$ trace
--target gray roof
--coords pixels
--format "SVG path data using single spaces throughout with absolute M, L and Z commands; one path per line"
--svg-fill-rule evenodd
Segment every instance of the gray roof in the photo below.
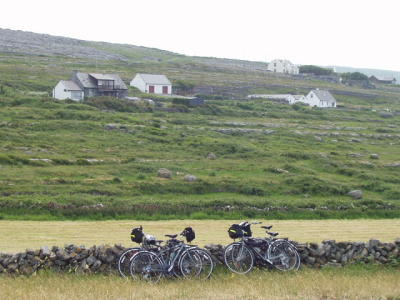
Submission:
M 394 81 L 396 80 L 395 77 L 391 76 L 376 76 L 374 75 L 369 78 L 371 78 L 375 77 L 377 79 L 375 80 L 382 81 Z
M 76 72 L 76 76 L 80 82 L 84 89 L 85 88 L 97 88 L 96 82 L 95 82 L 93 74 L 99 77 L 98 78 L 98 79 L 107 78 L 106 80 L 114 80 L 116 86 L 119 86 L 119 89 L 127 89 L 126 85 L 125 84 L 122 80 L 119 75 L 115 74 L 103 74 L 93 73 L 87 74 L 89 73 Z
M 150 84 L 169 85 L 171 85 L 171 83 L 165 75 L 147 74 L 143 74 L 139 73 L 136 75 L 138 75 L 142 78 L 145 83 Z
M 88 74 L 98 80 L 114 80 L 114 78 L 110 76 L 109 75 L 109 74 L 92 73 L 91 73 Z
M 336 100 L 330 92 L 326 90 L 322 90 L 316 89 L 316 90 L 309 91 L 312 92 L 322 101 L 327 101 L 329 103 L 336 103 Z
M 82 91 L 82 90 L 75 82 L 71 81 L 61 80 L 60 82 L 64 85 L 67 90 L 72 91 Z

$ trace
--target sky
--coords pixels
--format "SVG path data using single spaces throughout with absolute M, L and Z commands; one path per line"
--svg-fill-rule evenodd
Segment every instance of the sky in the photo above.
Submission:
M 400 0 L 259 0 L 114 0 L 110 1 L 76 0 L 59 1 L 51 0 L 2 0 L 0 15 L 0 28 L 15 29 L 88 40 L 130 44 L 157 48 L 187 55 L 220 57 L 259 61 L 269 61 L 276 58 L 288 59 L 297 64 L 333 65 L 394 70 L 400 70 L 400 59 L 399 22 Z

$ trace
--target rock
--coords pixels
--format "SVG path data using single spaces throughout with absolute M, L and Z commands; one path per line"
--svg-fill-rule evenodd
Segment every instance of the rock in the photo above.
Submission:
M 400 167 L 400 162 L 396 162 L 394 163 L 386 164 L 383 166 L 388 167 Z
M 161 168 L 160 170 L 159 168 L 157 175 L 158 173 L 158 177 L 163 178 L 171 178 L 172 176 L 172 172 L 169 170 L 165 168 Z
M 214 160 L 218 157 L 213 153 L 209 153 L 207 156 L 207 158 L 211 160 Z
M 347 195 L 351 196 L 354 199 L 361 199 L 362 197 L 362 191 L 360 190 L 352 190 L 354 191 L 350 191 Z
M 42 247 L 40 250 L 40 254 L 39 254 L 41 258 L 42 258 L 50 256 L 51 252 L 49 248 L 46 246 Z
M 113 130 L 118 129 L 118 125 L 116 124 L 107 124 L 103 127 L 107 130 Z
M 278 173 L 283 173 L 287 174 L 290 172 L 284 169 L 278 168 L 277 168 L 274 170 Z
M 363 155 L 359 153 L 349 153 L 348 156 L 350 157 L 354 157 L 359 158 L 357 157 L 362 157 Z
M 184 176 L 184 180 L 188 182 L 193 182 L 197 181 L 197 177 L 193 175 L 189 174 L 188 174 Z
M 86 263 L 90 266 L 91 266 L 98 260 L 93 256 L 92 255 L 90 256 L 86 259 Z
M 394 243 L 398 246 L 396 247 L 400 247 L 400 238 L 396 238 L 398 239 L 395 239 Z
M 368 243 L 369 247 L 370 248 L 377 247 L 380 243 L 380 241 L 378 240 L 371 239 L 371 241 L 370 239 Z
M 318 141 L 323 141 L 323 139 L 322 138 L 318 136 L 314 136 L 315 140 Z
M 392 118 L 394 115 L 392 113 L 388 112 L 380 112 L 379 115 L 380 117 L 385 118 Z
M 372 159 L 379 159 L 379 155 L 377 154 L 371 154 L 370 157 Z
M 17 271 L 18 269 L 18 264 L 14 263 L 12 263 L 7 266 L 7 270 L 9 273 L 13 273 Z

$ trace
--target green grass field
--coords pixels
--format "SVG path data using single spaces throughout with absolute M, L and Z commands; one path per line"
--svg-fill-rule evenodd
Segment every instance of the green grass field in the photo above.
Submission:
M 80 45 L 122 56 L 125 60 L 109 60 L 53 55 L 28 48 L 22 53 L 0 53 L 0 218 L 11 219 L 59 220 L 72 219 L 175 219 L 180 218 L 203 219 L 271 218 L 286 219 L 366 218 L 398 218 L 400 210 L 400 167 L 395 167 L 399 162 L 400 126 L 400 88 L 383 86 L 370 89 L 318 81 L 314 78 L 293 78 L 266 72 L 264 63 L 184 56 L 156 49 L 80 41 Z M 116 72 L 127 82 L 138 72 L 167 74 L 174 83 L 213 87 L 216 98 L 229 100 L 210 100 L 204 107 L 190 108 L 167 99 L 156 98 L 165 105 L 161 108 L 138 105 L 115 99 L 92 99 L 83 103 L 53 100 L 47 97 L 59 79 L 68 79 L 73 69 L 91 72 Z M 306 93 L 312 88 L 330 89 L 338 100 L 339 108 L 323 110 L 296 105 L 292 106 L 261 100 L 236 100 L 253 93 Z M 171 180 L 157 177 L 158 168 L 169 168 L 173 173 Z M 362 189 L 364 198 L 355 201 L 346 194 L 352 189 Z M 194 174 L 199 180 L 189 183 L 184 181 L 185 174 Z M 217 158 L 213 161 L 206 157 L 213 152 Z M 106 124 L 115 124 L 112 130 L 106 130 Z M 137 91 L 130 89 L 129 94 L 136 95 Z
M 140 218 L 145 219 L 174 218 L 230 218 L 247 217 L 312 218 L 399 217 L 400 168 L 388 166 L 398 162 L 400 126 L 400 117 L 383 118 L 373 111 L 294 109 L 288 106 L 264 101 L 243 102 L 233 101 L 215 101 L 202 108 L 195 108 L 186 113 L 105 111 L 91 105 L 59 102 L 31 97 L 0 101 L 0 183 L 0 217 L 7 218 L 53 219 L 74 218 Z M 173 173 L 171 180 L 157 177 L 158 168 L 169 168 Z M 363 189 L 363 199 L 355 200 L 345 194 L 354 189 Z M 183 179 L 186 174 L 193 174 L 199 179 L 189 184 Z M 116 130 L 106 130 L 105 124 L 118 124 Z M 218 158 L 212 161 L 206 157 L 213 152 Z M 221 129 L 230 129 L 230 134 L 217 132 Z M 101 204 L 102 208 L 90 209 L 95 204 Z M 373 159 L 370 154 L 378 154 L 380 159 Z M 263 130 L 274 130 L 266 134 Z

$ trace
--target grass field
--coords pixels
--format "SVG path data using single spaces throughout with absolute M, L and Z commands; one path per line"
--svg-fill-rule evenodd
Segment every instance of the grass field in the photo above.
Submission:
M 122 279 L 116 276 L 81 276 L 70 274 L 62 274 L 44 273 L 28 278 L 18 277 L 20 278 L 0 277 L 0 299 L 37 300 L 47 299 L 56 300 L 67 300 L 116 299 L 120 300 L 137 299 L 230 299 L 235 300 L 252 299 L 285 299 L 308 300 L 375 299 L 400 300 L 400 274 L 398 270 L 373 267 L 367 269 L 354 266 L 341 269 L 332 269 L 316 270 L 306 269 L 293 273 L 282 273 L 267 271 L 255 271 L 245 276 L 235 275 L 223 272 L 219 272 L 208 281 L 167 281 L 154 285 Z
M 134 221 L 51 221 L 47 222 L 33 221 L 0 221 L 0 252 L 12 253 L 30 248 L 38 248 L 45 245 L 49 246 L 71 244 L 90 246 L 94 245 L 107 244 L 111 245 L 116 243 L 128 246 L 132 245 L 130 238 L 130 231 L 133 226 L 143 225 L 146 233 L 152 234 L 162 240 L 165 234 L 179 233 L 187 226 L 191 226 L 195 229 L 197 237 L 194 243 L 202 246 L 209 243 L 220 244 L 227 244 L 231 242 L 227 234 L 228 226 L 236 221 L 224 220 L 190 220 L 152 221 Z M 400 237 L 400 219 L 392 220 L 297 220 L 293 221 L 279 220 L 264 220 L 263 224 L 274 224 L 273 230 L 280 232 L 282 237 L 287 237 L 300 242 L 320 242 L 325 239 L 334 239 L 338 241 L 366 241 L 373 238 L 388 242 Z M 264 236 L 263 230 L 257 225 L 253 225 L 254 236 Z

